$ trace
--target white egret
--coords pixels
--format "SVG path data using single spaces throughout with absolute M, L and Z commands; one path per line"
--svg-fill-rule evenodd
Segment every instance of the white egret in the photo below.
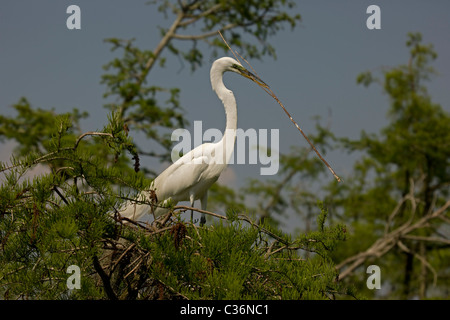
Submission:
M 266 84 L 258 77 L 249 72 L 237 61 L 229 57 L 223 57 L 213 62 L 210 72 L 210 77 L 212 88 L 224 105 L 226 116 L 226 126 L 225 133 L 220 141 L 213 143 L 204 143 L 184 155 L 161 173 L 152 183 L 151 188 L 156 194 L 157 207 L 153 207 L 155 218 L 167 212 L 164 207 L 169 201 L 173 204 L 183 201 L 189 201 L 193 208 L 195 199 L 201 201 L 201 209 L 206 210 L 208 190 L 226 168 L 232 154 L 236 138 L 237 120 L 237 109 L 236 102 L 233 92 L 225 87 L 223 80 L 223 74 L 227 71 L 235 72 L 267 88 Z M 123 209 L 119 212 L 121 216 L 137 221 L 146 214 L 152 214 L 150 205 L 128 201 Z M 151 192 L 142 192 L 139 198 L 151 203 Z M 206 220 L 203 213 L 199 224 L 204 224 Z

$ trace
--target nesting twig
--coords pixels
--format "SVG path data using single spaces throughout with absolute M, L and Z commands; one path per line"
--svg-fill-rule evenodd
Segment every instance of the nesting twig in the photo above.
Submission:
M 276 100 L 291 121 L 300 132 L 318 156 L 327 167 L 333 175 L 337 180 L 339 182 L 343 181 L 341 179 L 335 172 L 325 159 L 321 155 L 314 145 L 309 139 L 297 123 L 292 117 L 278 98 L 273 92 L 267 85 L 258 83 L 263 90 Z M 248 61 L 244 59 L 241 55 L 232 49 L 228 44 L 222 35 L 220 31 L 218 32 L 222 39 L 234 56 L 238 62 L 239 60 L 237 56 L 238 55 L 249 65 L 253 72 L 257 75 L 256 71 L 253 68 Z

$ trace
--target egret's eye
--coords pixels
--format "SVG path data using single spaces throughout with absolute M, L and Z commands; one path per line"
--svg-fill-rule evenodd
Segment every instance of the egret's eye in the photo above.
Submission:
M 234 64 L 230 67 L 239 71 L 243 71 L 245 69 L 241 66 L 236 64 Z

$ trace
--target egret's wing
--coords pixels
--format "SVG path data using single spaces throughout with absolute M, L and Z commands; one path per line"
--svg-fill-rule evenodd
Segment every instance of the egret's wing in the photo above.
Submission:
M 170 199 L 176 202 L 185 200 L 189 200 L 191 188 L 208 176 L 207 172 L 210 168 L 208 160 L 210 158 L 208 155 L 208 144 L 204 144 L 192 150 L 178 160 L 166 169 L 152 182 L 151 189 L 155 191 L 157 199 L 160 204 L 166 200 Z M 151 213 L 149 205 L 136 203 L 132 201 L 128 201 L 120 211 L 121 216 L 136 220 L 147 214 Z M 145 191 L 139 196 L 139 200 L 144 200 L 149 201 L 150 193 Z M 159 207 L 155 209 L 155 215 L 158 216 L 165 213 L 165 209 Z
M 204 174 L 209 168 L 209 155 L 207 152 L 210 144 L 204 144 L 192 150 L 186 154 L 165 170 L 154 180 L 153 187 L 155 189 L 159 202 L 169 198 L 181 200 L 188 200 L 189 196 L 189 189 L 201 181 Z

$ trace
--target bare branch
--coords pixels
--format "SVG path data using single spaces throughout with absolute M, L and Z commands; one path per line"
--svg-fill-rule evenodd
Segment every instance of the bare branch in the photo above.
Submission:
M 437 282 L 437 274 L 435 270 L 425 258 L 417 253 L 412 251 L 405 245 L 400 241 L 398 241 L 397 245 L 401 250 L 413 255 L 413 256 L 421 261 L 433 274 L 433 285 L 435 286 Z
M 450 245 L 450 240 L 448 239 L 437 237 L 415 236 L 417 235 L 405 235 L 401 238 L 407 239 L 421 241 L 431 242 L 442 243 Z
M 180 27 L 184 27 L 197 21 L 201 18 L 202 18 L 213 13 L 222 7 L 222 4 L 217 4 L 206 10 L 196 15 L 191 19 L 180 23 L 179 25 Z
M 73 146 L 74 151 L 78 146 L 80 142 L 84 137 L 89 136 L 108 136 L 113 138 L 114 137 L 113 135 L 109 133 L 99 132 L 94 132 L 90 131 L 90 132 L 83 133 L 83 134 L 79 136 L 75 143 L 74 148 Z
M 380 238 L 370 247 L 366 250 L 346 259 L 337 265 L 335 266 L 338 270 L 351 263 L 344 271 L 340 273 L 339 278 L 342 279 L 350 274 L 370 257 L 380 257 L 387 253 L 390 249 L 396 245 L 406 252 L 400 243 L 402 238 L 407 239 L 407 238 L 411 239 L 427 241 L 449 242 L 447 239 L 427 237 L 420 237 L 409 234 L 418 229 L 425 227 L 430 220 L 442 217 L 442 216 L 450 206 L 450 200 L 448 200 L 442 207 L 433 212 L 428 213 L 423 217 L 412 224 L 409 220 L 401 226 Z M 429 268 L 428 262 L 421 261 Z M 415 252 L 414 255 L 420 260 L 420 259 Z
M 98 256 L 94 256 L 93 260 L 93 264 L 95 269 L 99 275 L 103 283 L 105 289 L 105 293 L 107 294 L 109 299 L 114 300 L 118 300 L 118 298 L 113 289 L 110 282 L 110 278 L 105 272 L 101 266 L 97 257 Z
M 189 210 L 195 211 L 201 213 L 207 214 L 224 220 L 228 220 L 226 216 L 220 215 L 213 212 L 208 211 L 192 207 L 179 205 L 181 206 L 174 206 L 173 209 L 176 210 L 188 211 Z
M 196 35 L 187 35 L 173 34 L 173 38 L 175 38 L 181 40 L 198 40 L 207 38 L 213 36 L 217 34 L 217 31 L 210 31 L 212 32 L 207 32 L 202 34 Z M 220 29 L 222 30 L 222 31 L 231 29 L 236 27 L 239 25 L 231 23 L 227 25 Z

